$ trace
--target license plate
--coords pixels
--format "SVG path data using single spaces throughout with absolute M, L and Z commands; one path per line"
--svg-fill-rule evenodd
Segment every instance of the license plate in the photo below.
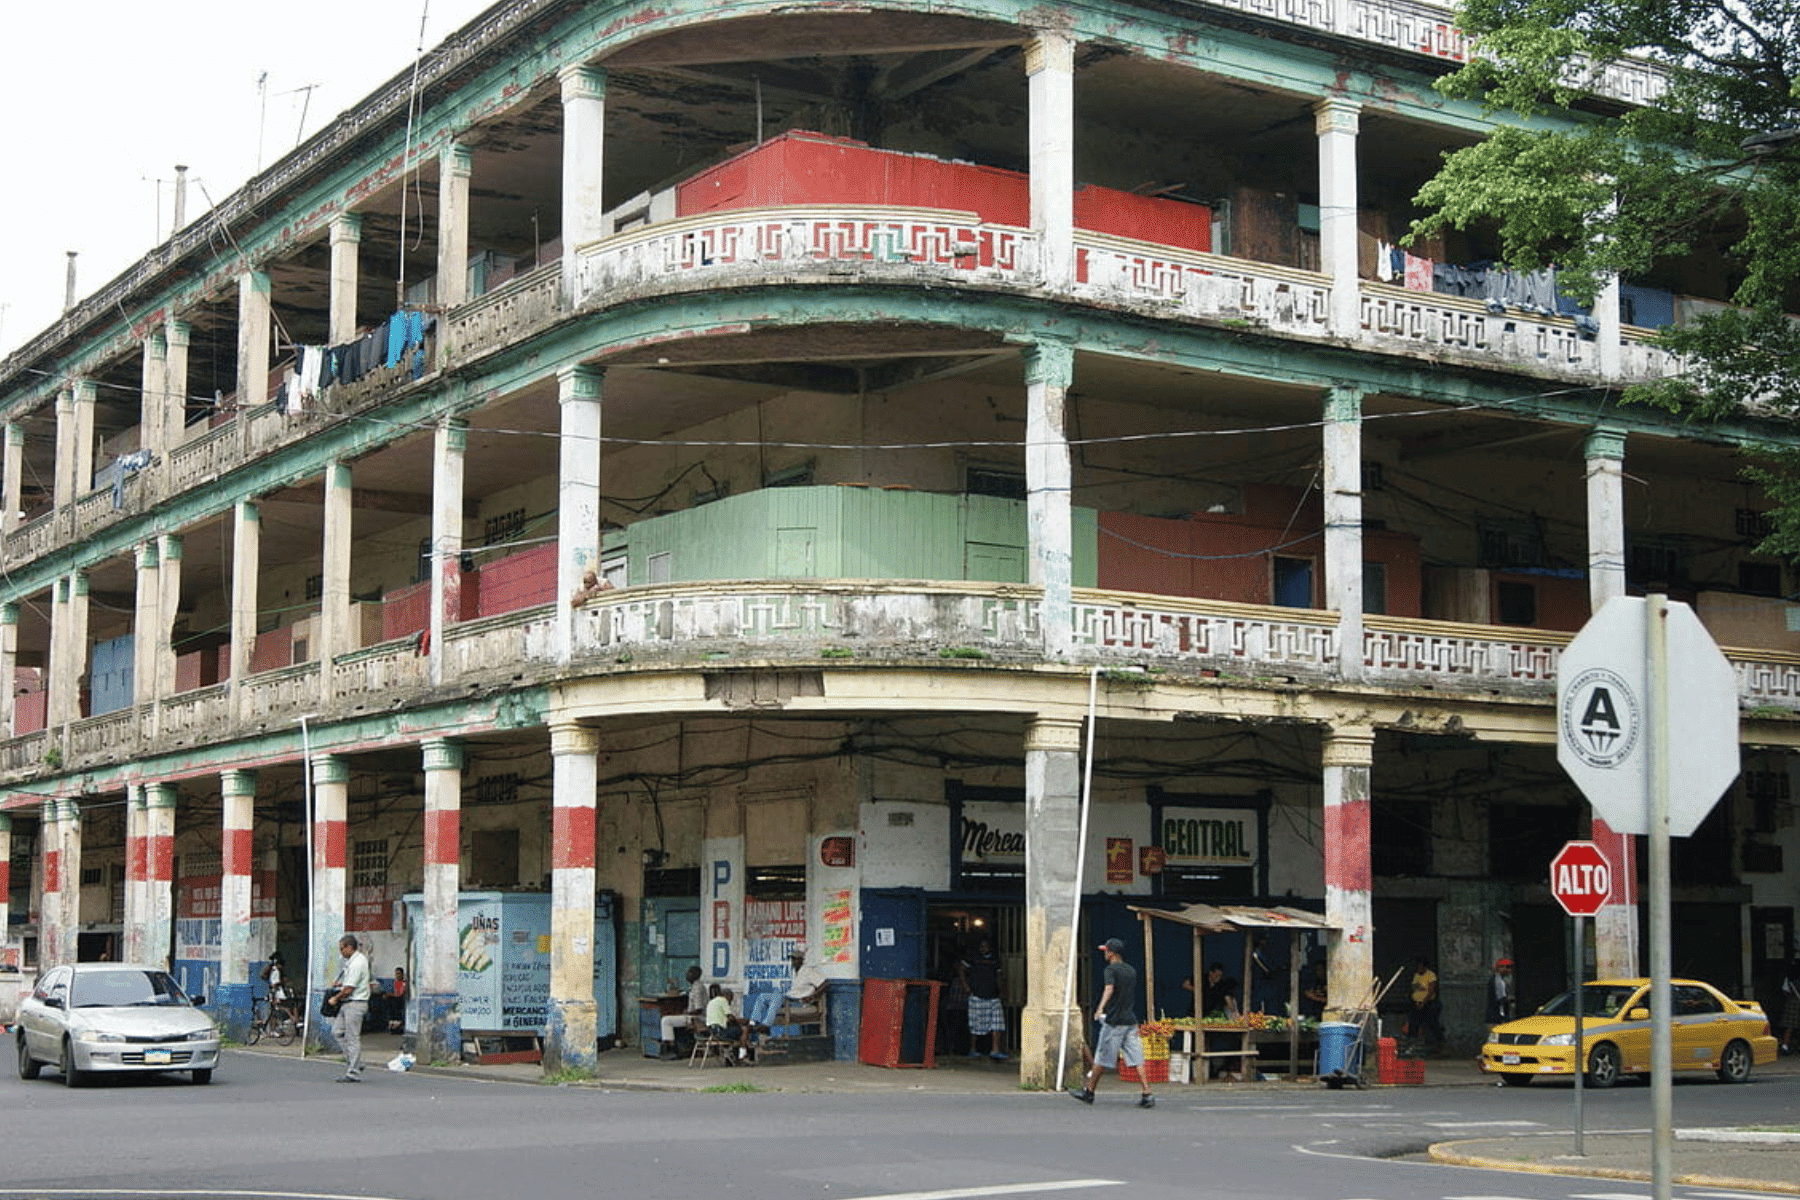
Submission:
M 167 1049 L 152 1049 L 144 1051 L 144 1064 L 149 1065 L 169 1065 L 172 1061 L 172 1052 Z
M 1519 1065 L 1521 1062 L 1521 1056 L 1516 1053 L 1506 1053 L 1501 1056 L 1501 1060 L 1504 1065 Z

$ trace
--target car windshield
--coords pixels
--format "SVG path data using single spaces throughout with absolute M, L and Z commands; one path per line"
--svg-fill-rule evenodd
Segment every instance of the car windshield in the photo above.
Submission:
M 72 987 L 71 1006 L 75 1008 L 94 1008 L 152 1006 L 182 1006 L 189 1003 L 178 985 L 166 972 L 158 971 L 107 970 L 102 972 L 78 973 Z
M 1582 1012 L 1584 1016 L 1617 1017 L 1626 1006 L 1640 991 L 1640 986 L 1598 983 L 1588 983 L 1582 987 Z M 1570 991 L 1558 995 L 1539 1009 L 1539 1015 L 1574 1016 L 1574 993 Z

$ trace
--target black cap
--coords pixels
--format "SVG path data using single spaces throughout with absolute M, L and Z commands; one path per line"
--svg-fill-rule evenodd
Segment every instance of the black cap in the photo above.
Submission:
M 1122 939 L 1116 937 L 1112 937 L 1102 944 L 1099 948 L 1105 951 L 1122 954 L 1125 948 L 1125 944 Z

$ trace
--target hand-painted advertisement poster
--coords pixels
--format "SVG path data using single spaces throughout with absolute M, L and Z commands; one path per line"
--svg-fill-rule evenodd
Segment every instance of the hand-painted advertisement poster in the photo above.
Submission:
M 546 1032 L 550 986 L 550 896 L 539 893 L 466 893 L 460 898 L 458 912 L 458 974 L 461 1026 L 465 1032 L 542 1033 Z

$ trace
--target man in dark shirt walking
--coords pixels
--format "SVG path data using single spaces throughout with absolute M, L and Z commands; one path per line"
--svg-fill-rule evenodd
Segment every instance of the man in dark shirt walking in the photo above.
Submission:
M 1154 1108 L 1155 1102 L 1144 1067 L 1143 1047 L 1138 1032 L 1138 1017 L 1135 1011 L 1138 973 L 1123 958 L 1124 942 L 1115 936 L 1099 947 L 1105 953 L 1104 987 L 1096 1009 L 1096 1019 L 1102 1022 L 1092 1065 L 1086 1077 L 1084 1087 L 1068 1093 L 1077 1100 L 1092 1105 L 1096 1086 L 1104 1070 L 1122 1065 L 1138 1068 L 1141 1091 L 1138 1108 Z

